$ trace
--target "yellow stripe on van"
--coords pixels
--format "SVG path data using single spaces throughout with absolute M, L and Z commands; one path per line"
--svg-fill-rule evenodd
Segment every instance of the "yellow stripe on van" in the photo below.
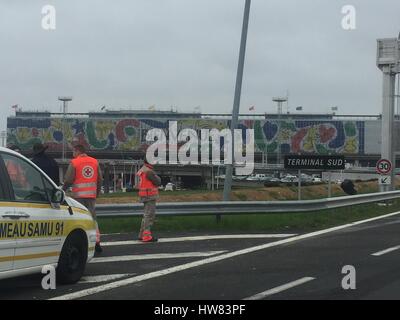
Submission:
M 0 207 L 10 207 L 25 208 L 29 208 L 48 209 L 52 209 L 51 205 L 49 204 L 42 204 L 32 203 L 14 202 L 0 202 Z
M 95 230 L 96 226 L 93 220 L 78 220 L 49 220 L 15 221 L 4 221 L 0 222 L 0 240 L 11 239 L 27 239 L 50 238 L 64 237 L 71 233 L 74 230 L 79 229 L 83 229 L 84 231 Z
M 27 260 L 38 259 L 50 257 L 59 256 L 60 254 L 60 252 L 51 252 L 47 253 L 33 254 L 27 255 L 15 256 L 14 259 L 14 261 Z
M 60 254 L 60 252 L 47 252 L 49 253 L 44 253 L 34 254 L 24 255 L 12 257 L 13 256 L 5 257 L 0 257 L 0 262 L 7 262 L 14 261 L 29 260 L 38 259 L 52 257 L 59 256 Z
M 0 207 L 7 207 L 26 208 L 45 209 L 53 209 L 50 204 L 40 204 L 34 203 L 14 202 L 0 202 Z M 76 212 L 84 214 L 91 215 L 91 213 L 90 212 L 76 207 L 72 207 L 74 212 Z M 68 210 L 69 206 L 61 206 L 60 210 L 61 209 L 64 210 Z M 56 209 L 54 209 L 54 210 L 58 210 Z

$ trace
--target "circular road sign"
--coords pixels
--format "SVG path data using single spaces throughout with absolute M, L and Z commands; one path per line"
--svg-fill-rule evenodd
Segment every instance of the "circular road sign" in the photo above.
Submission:
M 392 169 L 392 165 L 391 161 L 390 161 L 386 159 L 380 159 L 377 163 L 376 168 L 377 172 L 381 174 L 386 174 L 390 173 Z

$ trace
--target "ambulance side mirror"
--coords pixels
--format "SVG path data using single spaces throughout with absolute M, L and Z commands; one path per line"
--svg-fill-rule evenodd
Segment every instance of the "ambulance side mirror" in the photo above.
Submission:
M 60 204 L 64 202 L 65 198 L 65 194 L 63 190 L 59 189 L 54 189 L 52 197 L 52 203 L 56 204 Z

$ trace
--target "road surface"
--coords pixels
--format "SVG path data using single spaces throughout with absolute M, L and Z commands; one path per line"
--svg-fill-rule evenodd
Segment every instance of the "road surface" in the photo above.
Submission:
M 178 234 L 161 238 L 158 243 L 143 244 L 134 240 L 135 234 L 117 234 L 104 236 L 104 252 L 88 265 L 84 278 L 78 284 L 67 286 L 58 286 L 56 290 L 42 290 L 41 285 L 42 275 L 24 277 L 0 281 L 0 299 L 122 299 L 145 300 L 247 300 L 282 299 L 400 299 L 400 212 L 352 224 L 311 233 L 297 234 L 242 234 L 226 235 L 204 234 Z M 344 283 L 354 288 L 345 290 L 342 285 Z

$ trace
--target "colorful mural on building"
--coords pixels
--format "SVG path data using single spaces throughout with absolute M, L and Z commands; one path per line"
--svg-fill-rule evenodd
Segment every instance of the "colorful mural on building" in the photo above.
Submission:
M 34 144 L 40 142 L 49 146 L 49 151 L 61 151 L 64 134 L 70 150 L 72 143 L 84 144 L 90 151 L 144 151 L 148 145 L 145 139 L 147 131 L 153 128 L 158 128 L 167 131 L 171 120 L 143 119 L 64 119 L 59 118 L 37 119 L 8 118 L 8 144 L 15 144 L 24 150 L 30 150 Z M 279 123 L 275 120 L 242 120 L 238 127 L 242 129 L 255 129 L 256 150 L 260 152 L 277 153 L 279 143 L 282 153 L 345 154 L 364 154 L 365 136 L 364 121 L 326 121 L 284 120 Z M 189 128 L 196 130 L 205 129 L 222 129 L 231 127 L 228 120 L 202 119 L 184 119 L 178 120 L 178 129 Z
M 276 121 L 255 121 L 254 125 L 256 145 L 259 151 L 264 151 L 268 153 L 273 153 L 277 152 L 279 144 L 283 154 L 287 153 L 318 154 L 364 154 L 364 123 L 360 121 L 281 121 L 280 123 Z

